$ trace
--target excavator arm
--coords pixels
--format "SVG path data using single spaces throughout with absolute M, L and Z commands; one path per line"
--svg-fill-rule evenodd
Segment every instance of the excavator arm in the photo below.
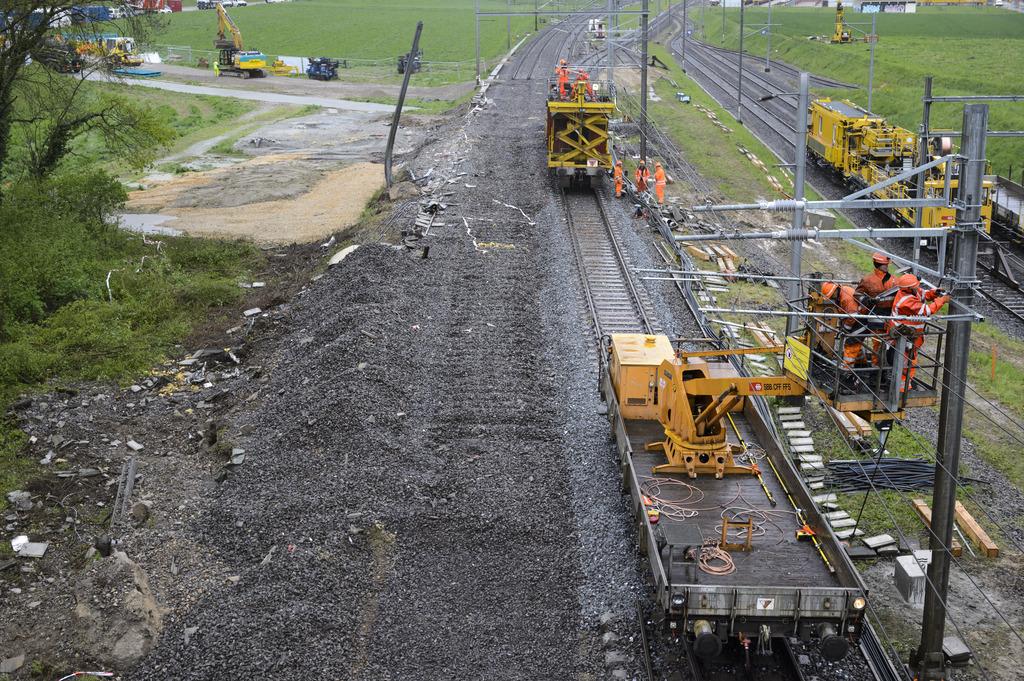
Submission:
M 232 34 L 231 42 L 236 50 L 243 50 L 242 36 L 240 31 L 237 27 L 224 8 L 222 4 L 218 2 L 216 8 L 218 19 L 218 38 L 216 47 L 223 48 L 222 43 L 227 41 L 227 33 Z

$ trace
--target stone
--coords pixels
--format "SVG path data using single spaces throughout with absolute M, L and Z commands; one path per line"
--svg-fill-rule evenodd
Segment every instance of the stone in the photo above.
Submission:
M 610 676 L 612 679 L 621 680 L 625 680 L 630 678 L 629 673 L 623 668 L 619 667 L 611 671 Z
M 894 577 L 897 590 L 906 602 L 915 605 L 922 605 L 925 597 L 925 575 L 914 556 L 897 556 L 895 563 Z
M 877 556 L 874 550 L 864 546 L 847 546 L 846 551 L 847 555 L 853 560 L 871 560 L 876 558 Z
M 75 607 L 72 614 L 71 642 L 80 654 L 94 658 L 105 665 L 121 667 L 131 666 L 147 654 L 157 641 L 163 625 L 163 611 L 151 592 L 145 572 L 122 551 L 114 551 L 109 557 L 93 561 L 80 575 L 74 585 Z
M 613 645 L 619 641 L 619 636 L 613 632 L 607 632 L 602 635 L 602 644 L 606 647 Z
M 83 478 L 94 477 L 100 475 L 100 471 L 95 468 L 80 468 L 78 471 L 78 476 Z
M 184 645 L 188 645 L 190 643 L 191 639 L 198 631 L 199 627 L 194 626 L 192 627 L 185 627 L 183 633 Z
M 48 542 L 27 542 L 22 544 L 20 549 L 16 550 L 17 557 L 40 558 L 44 556 L 48 548 L 49 544 Z
M 255 307 L 246 310 L 242 313 L 246 317 L 253 317 L 260 314 L 262 311 L 260 307 Z
M 626 662 L 626 657 L 621 651 L 608 651 L 605 656 L 605 662 L 606 666 L 610 666 L 622 664 Z
M 151 512 L 152 502 L 148 501 L 140 501 L 132 505 L 131 513 L 136 522 L 143 523 L 150 518 Z
M 132 439 L 127 441 L 126 446 L 133 451 L 141 451 L 145 447 Z
M 612 611 L 607 611 L 600 616 L 599 621 L 601 627 L 607 629 L 619 619 Z
M 31 500 L 31 493 L 19 490 L 15 490 L 8 493 L 7 496 L 8 503 L 17 511 L 29 511 L 33 508 L 33 503 Z
M 0 661 L 0 674 L 12 674 L 23 666 L 25 659 L 25 654 L 22 654 Z

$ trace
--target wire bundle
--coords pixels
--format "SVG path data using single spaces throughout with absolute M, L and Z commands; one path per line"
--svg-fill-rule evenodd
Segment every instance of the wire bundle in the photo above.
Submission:
M 736 568 L 732 558 L 729 553 L 721 549 L 716 539 L 707 539 L 701 547 L 698 558 L 698 563 L 700 570 L 711 575 L 722 576 L 735 572 Z
M 647 477 L 642 479 L 640 487 L 641 494 L 650 499 L 654 508 L 658 510 L 664 517 L 674 520 L 683 520 L 695 517 L 699 511 L 712 509 L 695 507 L 704 499 L 704 492 L 699 488 L 683 481 L 671 478 L 655 477 Z
M 935 465 L 925 461 L 894 458 L 881 458 L 876 460 L 832 460 L 827 465 L 825 484 L 843 492 L 867 491 L 873 488 L 905 491 L 930 489 L 934 483 Z

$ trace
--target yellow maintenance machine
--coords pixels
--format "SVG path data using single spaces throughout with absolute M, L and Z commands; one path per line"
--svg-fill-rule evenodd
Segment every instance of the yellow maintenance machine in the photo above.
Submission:
M 732 474 L 759 475 L 757 465 L 737 464 L 733 456 L 743 451 L 740 446 L 727 442 L 726 421 L 730 412 L 742 411 L 745 396 L 796 396 L 805 394 L 805 387 L 791 375 L 784 375 L 752 378 L 741 376 L 724 357 L 737 354 L 779 352 L 783 348 L 761 348 L 699 352 L 676 352 L 667 337 L 662 335 L 614 334 L 611 338 L 609 365 L 611 383 L 615 390 L 623 420 L 657 420 L 663 428 L 664 439 L 646 443 L 647 450 L 662 449 L 668 462 L 654 467 L 654 473 L 683 473 L 692 478 L 709 474 L 717 478 Z
M 807 136 L 807 145 L 810 152 L 852 184 L 867 187 L 914 167 L 917 155 L 918 134 L 889 123 L 882 117 L 871 113 L 848 100 L 834 101 L 827 97 L 812 102 L 809 113 L 810 125 Z M 951 207 L 932 207 L 923 209 L 922 227 L 951 227 L 955 222 L 955 210 Z M 943 164 L 926 173 L 925 194 L 931 198 L 943 196 L 946 170 Z M 875 193 L 876 198 L 913 198 L 916 192 L 913 179 L 892 184 Z M 982 215 L 987 231 L 991 223 L 993 182 L 987 178 L 982 185 L 984 193 Z M 937 157 L 947 153 L 951 148 L 950 140 L 939 133 L 930 140 L 929 149 Z M 895 221 L 915 225 L 915 207 L 888 209 Z M 950 187 L 955 191 L 959 182 L 953 174 Z
M 594 176 L 602 176 L 613 167 L 608 127 L 615 108 L 609 85 L 603 82 L 591 82 L 583 72 L 574 72 L 575 82 L 570 83 L 567 76 L 550 81 L 547 105 L 547 164 L 550 172 L 557 174 L 560 186 L 587 185 Z
M 841 44 L 855 42 L 850 27 L 846 24 L 844 19 L 845 9 L 841 1 L 836 4 L 836 10 L 834 30 L 830 42 L 834 44 Z
M 264 77 L 265 73 L 263 69 L 267 67 L 267 57 L 261 52 L 252 50 L 248 51 L 244 50 L 241 33 L 222 5 L 219 1 L 216 6 L 218 21 L 218 30 L 217 37 L 214 42 L 215 48 L 219 50 L 218 65 L 218 75 L 228 74 L 247 79 Z

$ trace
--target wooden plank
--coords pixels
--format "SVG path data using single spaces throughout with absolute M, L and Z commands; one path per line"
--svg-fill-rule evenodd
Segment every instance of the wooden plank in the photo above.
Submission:
M 915 510 L 922 519 L 926 526 L 931 527 L 931 521 L 932 513 L 930 508 L 926 502 L 922 499 L 917 498 L 912 500 L 912 504 Z M 958 540 L 954 537 L 952 540 L 952 554 L 957 557 L 961 556 L 963 550 Z
M 861 437 L 871 437 L 874 432 L 870 423 L 853 412 L 844 412 L 846 417 Z
M 990 538 L 984 530 L 969 513 L 960 501 L 956 501 L 955 508 L 955 516 L 956 520 L 960 525 L 964 532 L 985 555 L 990 558 L 997 558 L 999 555 L 999 550 L 997 546 Z
M 741 260 L 740 256 L 732 249 L 728 246 L 724 244 L 721 244 L 720 247 L 726 254 L 726 255 L 735 260 Z
M 686 251 L 692 256 L 702 261 L 706 262 L 710 260 L 710 256 L 701 248 L 690 244 L 686 244 L 685 247 Z

